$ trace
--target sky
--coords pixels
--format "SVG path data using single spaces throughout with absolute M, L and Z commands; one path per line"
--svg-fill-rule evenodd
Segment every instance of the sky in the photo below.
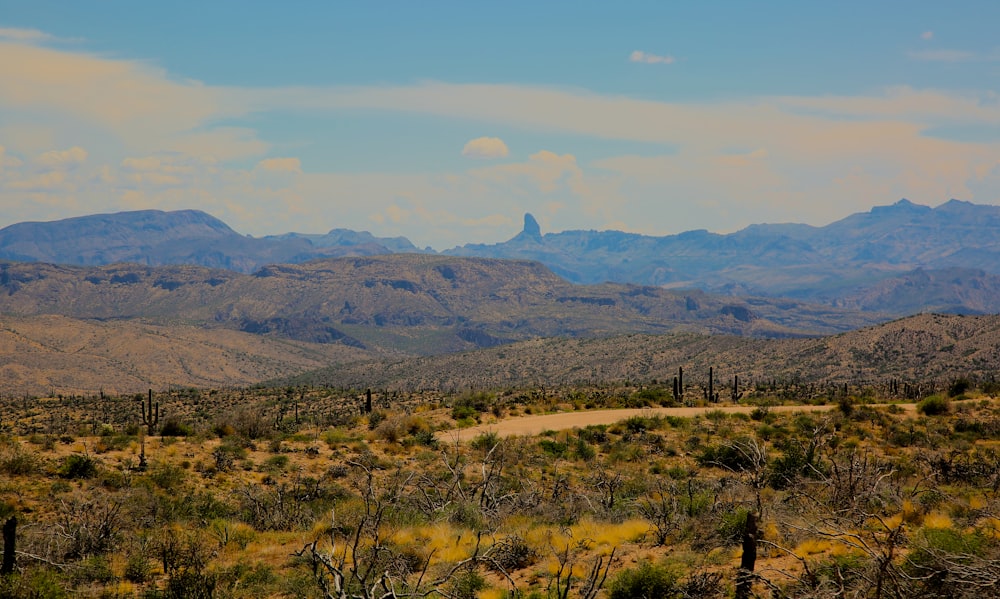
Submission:
M 334 228 L 364 230 L 441 250 L 465 243 L 496 243 L 514 237 L 531 211 L 545 232 L 575 229 L 614 229 L 660 236 L 698 228 L 727 233 L 755 223 L 799 222 L 820 225 L 903 198 L 934 207 L 952 198 L 1000 205 L 1000 2 L 990 1 L 589 2 L 416 2 L 94 1 L 0 0 L 0 225 L 137 209 L 201 209 L 244 234 L 323 233 Z

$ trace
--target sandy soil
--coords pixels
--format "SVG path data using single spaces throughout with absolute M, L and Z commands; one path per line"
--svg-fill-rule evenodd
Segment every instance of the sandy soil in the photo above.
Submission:
M 442 441 L 459 442 L 468 441 L 485 432 L 493 432 L 502 437 L 521 435 L 536 435 L 547 430 L 558 430 L 602 424 L 612 424 L 638 415 L 642 416 L 667 415 L 683 417 L 691 417 L 716 410 L 728 413 L 743 413 L 748 414 L 754 410 L 756 406 L 711 406 L 705 407 L 650 408 L 600 410 L 569 412 L 519 417 L 460 429 L 439 432 L 438 436 Z M 769 409 L 774 412 L 789 412 L 800 411 L 821 412 L 836 409 L 837 405 L 805 406 L 773 406 Z M 902 410 L 915 411 L 915 404 L 897 404 Z

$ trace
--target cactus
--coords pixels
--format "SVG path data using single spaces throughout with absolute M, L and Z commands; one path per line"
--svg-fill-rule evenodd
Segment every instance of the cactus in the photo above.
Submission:
M 683 401 L 683 391 L 684 387 L 683 378 L 683 368 L 678 366 L 678 376 L 674 377 L 673 384 L 673 392 L 675 401 L 679 402 Z
M 146 426 L 149 435 L 154 435 L 154 427 L 159 423 L 159 403 L 157 402 L 154 407 L 152 400 L 152 390 L 149 389 L 148 394 L 148 398 L 146 406 L 143 406 L 140 399 L 140 408 L 142 415 L 142 424 Z
M 731 399 L 734 404 L 738 402 L 743 396 L 743 392 L 739 390 L 739 379 L 738 375 L 734 375 L 733 379 L 733 383 L 731 391 Z
M 710 366 L 709 371 L 708 390 L 707 388 L 706 398 L 708 402 L 713 403 L 717 403 L 719 398 L 718 399 L 718 395 L 714 391 L 714 367 Z
M 365 411 L 366 414 L 371 414 L 373 409 L 372 404 L 372 393 L 370 388 L 366 390 Z

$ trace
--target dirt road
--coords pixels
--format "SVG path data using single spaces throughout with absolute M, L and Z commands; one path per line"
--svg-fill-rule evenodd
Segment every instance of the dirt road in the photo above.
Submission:
M 756 406 L 712 406 L 703 407 L 652 408 L 597 410 L 526 416 L 460 429 L 439 432 L 437 437 L 443 441 L 458 442 L 468 441 L 485 432 L 493 432 L 502 437 L 517 435 L 536 435 L 547 430 L 560 430 L 591 425 L 612 424 L 636 416 L 666 416 L 691 417 L 713 411 L 750 414 Z M 820 412 L 836 409 L 837 405 L 805 406 L 773 406 L 769 408 L 772 412 L 792 412 L 797 411 Z M 898 404 L 905 411 L 915 411 L 915 404 Z

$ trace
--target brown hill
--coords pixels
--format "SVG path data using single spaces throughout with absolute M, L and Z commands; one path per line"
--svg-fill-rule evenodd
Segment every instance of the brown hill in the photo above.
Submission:
M 444 388 L 453 389 L 514 387 L 630 380 L 636 381 L 669 380 L 683 367 L 691 384 L 706 384 L 709 366 L 714 367 L 718 384 L 728 384 L 736 374 L 746 384 L 768 380 L 801 381 L 805 383 L 883 382 L 891 378 L 912 381 L 944 380 L 963 375 L 992 380 L 1000 363 L 1000 316 L 964 316 L 925 314 L 833 336 L 811 339 L 756 339 L 744 337 L 679 334 L 657 336 L 633 335 L 595 339 L 541 339 L 471 352 L 394 361 L 380 361 L 327 368 L 282 382 L 323 384 L 346 387 L 371 386 L 392 389 Z
M 76 318 L 105 319 L 142 318 L 164 323 L 194 323 L 322 343 L 334 343 L 422 354 L 433 354 L 550 336 L 604 336 L 628 332 L 659 333 L 674 331 L 779 337 L 823 334 L 851 329 L 880 320 L 879 316 L 785 300 L 759 299 L 737 300 L 731 297 L 626 285 L 577 286 L 566 282 L 536 262 L 409 254 L 322 260 L 295 265 L 269 265 L 252 275 L 188 266 L 152 267 L 126 264 L 97 267 L 77 267 L 30 263 L 0 263 L 0 314 L 59 314 Z
M 27 317 L 0 317 L 0 393 L 29 395 L 92 393 L 104 390 L 110 393 L 138 393 L 150 388 L 157 390 L 181 387 L 221 387 L 246 385 L 266 379 L 329 364 L 371 358 L 371 352 L 341 345 L 315 344 L 226 330 L 180 325 L 165 326 L 136 320 L 88 321 L 53 315 Z

